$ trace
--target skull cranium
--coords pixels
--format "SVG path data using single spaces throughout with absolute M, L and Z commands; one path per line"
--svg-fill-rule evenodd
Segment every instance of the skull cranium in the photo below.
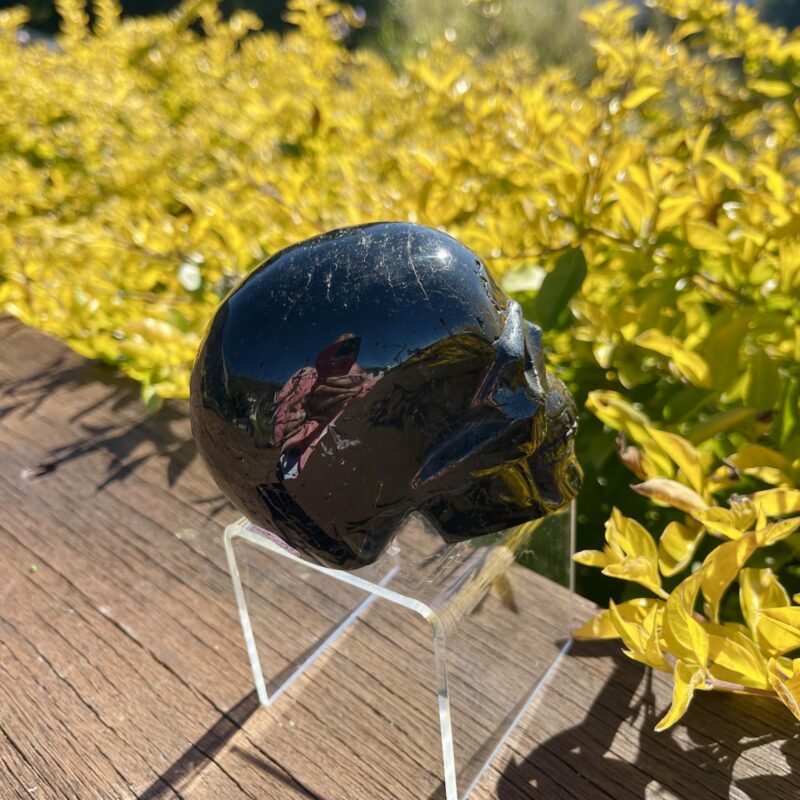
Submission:
M 540 329 L 524 320 L 519 305 L 500 292 L 478 257 L 451 237 L 426 227 L 402 223 L 378 223 L 334 231 L 285 249 L 255 270 L 221 304 L 198 355 L 191 381 L 191 411 L 194 437 L 217 482 L 231 501 L 253 522 L 276 533 L 306 558 L 347 570 L 371 563 L 384 550 L 402 521 L 412 512 L 423 512 L 448 542 L 483 535 L 550 513 L 566 504 L 578 491 L 582 475 L 574 457 L 575 406 L 563 383 L 545 372 Z

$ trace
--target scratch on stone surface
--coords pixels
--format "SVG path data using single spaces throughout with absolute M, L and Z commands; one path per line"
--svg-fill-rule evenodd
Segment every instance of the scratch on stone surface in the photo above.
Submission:
M 332 275 L 329 271 L 325 276 L 326 290 L 326 298 L 330 303 L 331 299 L 331 289 Z
M 408 261 L 410 267 L 423 294 L 431 309 L 433 309 L 433 305 L 429 296 L 422 282 L 414 264 L 412 253 L 411 241 L 412 235 L 410 227 L 407 232 L 407 238 L 406 245 Z
M 301 293 L 298 293 L 292 300 L 291 304 L 284 310 L 284 320 L 288 319 L 291 314 L 300 301 L 304 299 L 305 294 L 309 291 L 313 278 L 313 265 L 308 265 L 306 272 L 306 283 Z
M 385 269 L 388 283 L 393 295 L 397 297 L 397 290 L 392 279 L 392 272 L 391 267 L 386 257 L 385 249 L 381 251 L 380 263 Z

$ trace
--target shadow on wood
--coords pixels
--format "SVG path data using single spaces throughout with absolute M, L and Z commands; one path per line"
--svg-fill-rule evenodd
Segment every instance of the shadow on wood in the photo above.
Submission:
M 69 462 L 102 450 L 111 457 L 106 477 L 94 489 L 99 492 L 111 484 L 122 482 L 151 458 L 165 462 L 167 484 L 172 487 L 197 456 L 197 451 L 191 436 L 185 403 L 168 401 L 156 414 L 148 413 L 142 404 L 137 384 L 108 365 L 76 359 L 66 353 L 52 359 L 46 366 L 4 383 L 0 389 L 0 418 L 16 413 L 26 417 L 38 412 L 46 399 L 57 397 L 73 430 L 77 429 L 78 435 L 70 442 L 49 448 L 46 457 L 31 465 L 24 475 L 27 480 L 41 479 Z M 230 505 L 221 494 L 195 500 L 206 508 L 212 517 Z M 88 385 L 108 387 L 98 400 L 96 387 L 89 403 L 82 401 L 79 389 Z M 16 323 L 3 320 L 0 335 L 6 326 L 18 331 Z
M 574 798 L 607 798 L 611 800 L 644 800 L 655 796 L 673 798 L 690 796 L 695 800 L 729 797 L 733 786 L 753 800 L 798 796 L 798 778 L 800 762 L 798 726 L 776 700 L 718 693 L 697 693 L 685 718 L 686 724 L 656 734 L 654 727 L 666 708 L 657 708 L 651 670 L 623 656 L 617 642 L 575 643 L 568 660 L 613 657 L 614 668 L 580 722 L 543 741 L 521 760 L 512 758 L 497 784 L 497 795 L 500 800 L 551 800 L 555 777 L 560 796 Z M 784 775 L 766 774 L 735 781 L 734 770 L 737 760 L 753 748 L 781 742 L 789 773 Z M 631 743 L 615 749 L 616 737 L 626 738 L 637 737 L 634 759 L 621 754 L 631 751 Z M 686 794 L 657 793 L 666 785 L 676 792 L 681 786 Z M 560 692 L 570 692 L 568 684 L 559 687 Z M 550 763 L 561 762 L 560 768 L 554 771 Z
M 260 707 L 255 689 L 233 707 L 221 715 L 215 724 L 211 727 L 142 793 L 138 796 L 137 800 L 157 800 L 181 793 L 203 770 L 214 757 L 240 729 L 245 722 Z M 285 774 L 273 766 L 271 772 L 277 779 L 286 780 Z
M 255 690 L 247 695 L 238 703 L 220 716 L 216 723 L 212 726 L 142 793 L 138 796 L 137 800 L 159 800 L 176 795 L 180 797 L 203 772 L 221 751 L 243 727 L 247 721 L 260 707 Z M 275 763 L 268 759 L 264 751 L 259 750 L 259 754 L 234 746 L 234 750 L 243 758 L 275 779 L 314 800 L 326 800 L 289 775 Z

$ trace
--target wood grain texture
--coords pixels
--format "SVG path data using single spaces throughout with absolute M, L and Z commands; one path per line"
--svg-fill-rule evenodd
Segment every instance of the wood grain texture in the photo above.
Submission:
M 5 318 L 0 321 L 0 721 L 0 800 L 20 798 L 239 800 L 429 798 L 439 772 L 433 709 L 407 688 L 413 664 L 425 661 L 424 643 L 407 616 L 392 612 L 366 620 L 270 710 L 257 707 L 221 542 L 221 528 L 235 517 L 195 456 L 183 407 L 176 403 L 147 419 L 131 384 L 71 353 L 61 344 Z M 479 800 L 537 798 L 644 800 L 651 798 L 800 798 L 800 729 L 776 701 L 701 694 L 680 726 L 660 735 L 651 730 L 669 701 L 669 681 L 625 659 L 614 644 L 575 646 L 473 794 Z M 313 602 L 298 598 L 270 609 L 309 636 L 314 624 L 336 621 L 348 602 L 333 589 Z M 272 644 L 278 652 L 297 644 L 279 635 Z M 509 664 L 527 658 L 511 646 Z M 588 616 L 592 607 L 581 600 L 579 612 Z M 487 648 L 499 646 L 487 633 Z

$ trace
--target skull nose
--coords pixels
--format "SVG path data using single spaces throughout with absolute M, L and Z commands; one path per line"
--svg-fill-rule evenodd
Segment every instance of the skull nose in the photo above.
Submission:
M 495 343 L 495 358 L 488 370 L 472 402 L 473 408 L 487 407 L 501 413 L 503 420 L 503 430 L 498 435 L 492 451 L 505 449 L 510 453 L 516 453 L 517 457 L 530 454 L 541 442 L 544 435 L 544 393 L 540 377 L 545 371 L 537 371 L 536 359 L 541 355 L 540 331 L 537 327 L 525 321 L 518 303 L 510 300 L 506 321 L 501 335 Z
M 542 342 L 542 329 L 525 319 L 526 370 L 529 380 L 535 380 L 537 388 L 546 389 L 544 354 Z
M 498 407 L 506 400 L 522 391 L 516 402 L 524 401 L 524 395 L 531 395 L 528 400 L 530 414 L 536 414 L 539 406 L 538 398 L 544 393 L 540 377 L 544 372 L 537 362 L 541 362 L 541 330 L 524 319 L 521 308 L 515 301 L 509 301 L 508 313 L 501 335 L 494 344 L 495 357 L 472 401 L 472 407 L 487 405 Z M 523 410 L 517 409 L 516 417 Z
M 471 402 L 472 414 L 468 424 L 458 429 L 429 453 L 422 467 L 411 482 L 415 487 L 427 481 L 437 478 L 458 466 L 475 473 L 513 463 L 530 455 L 540 446 L 546 431 L 544 392 L 535 365 L 528 352 L 528 333 L 519 303 L 509 301 L 503 331 L 494 344 L 495 356 Z M 531 326 L 534 336 L 537 328 Z

